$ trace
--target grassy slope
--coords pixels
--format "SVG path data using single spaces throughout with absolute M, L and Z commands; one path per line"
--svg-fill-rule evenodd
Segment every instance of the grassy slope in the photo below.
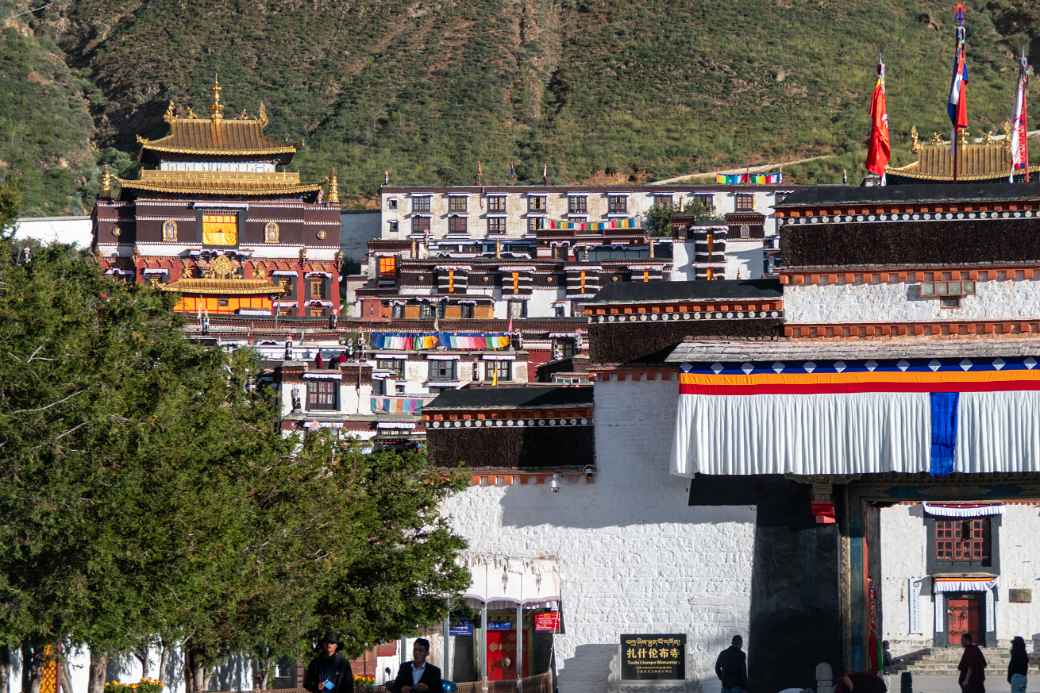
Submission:
M 0 150 L 0 177 L 15 176 L 24 194 L 25 205 L 22 213 L 35 215 L 64 212 L 83 213 L 90 208 L 93 199 L 86 199 L 95 169 L 91 141 L 93 127 L 85 96 L 87 85 L 69 70 L 59 49 L 46 39 L 38 36 L 19 18 L 10 19 L 11 15 L 24 9 L 24 3 L 0 2 Z
M 478 158 L 484 162 L 485 180 L 504 180 L 509 160 L 517 160 L 521 179 L 538 179 L 545 159 L 555 180 L 580 180 L 601 169 L 646 170 L 655 178 L 723 166 L 835 152 L 839 157 L 792 170 L 802 181 L 834 180 L 844 166 L 857 181 L 877 47 L 885 49 L 891 120 L 897 155 L 905 161 L 911 124 L 925 136 L 946 126 L 944 104 L 948 79 L 952 29 L 947 0 L 742 0 L 734 2 L 631 0 L 167 0 L 65 0 L 47 8 L 33 25 L 37 35 L 50 35 L 66 52 L 68 65 L 90 77 L 103 98 L 94 99 L 98 144 L 134 152 L 134 133 L 158 134 L 166 98 L 190 102 L 203 113 L 213 73 L 219 72 L 230 110 L 250 109 L 266 99 L 272 115 L 271 133 L 304 144 L 297 164 L 311 178 L 336 165 L 349 192 L 372 194 L 389 168 L 395 182 L 471 182 Z M 970 11 L 970 112 L 977 129 L 997 128 L 1009 114 L 1015 71 L 1010 49 L 1040 17 L 1031 0 L 981 0 Z M 90 135 L 90 125 L 78 123 L 62 134 L 80 141 Z M 46 146 L 79 148 L 58 138 L 35 145 L 45 158 Z M 66 80 L 71 104 L 85 87 Z M 51 197 L 44 203 L 55 211 L 64 200 Z M 16 51 L 4 43 L 0 62 Z M 1040 41 L 1031 46 L 1040 60 Z

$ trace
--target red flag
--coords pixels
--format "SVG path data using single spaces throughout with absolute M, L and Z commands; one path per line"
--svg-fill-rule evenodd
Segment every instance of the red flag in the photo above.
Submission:
M 878 69 L 878 78 L 873 93 L 870 110 L 871 126 L 866 163 L 866 169 L 875 175 L 884 176 L 886 168 L 891 158 L 891 150 L 884 77 L 885 70 L 883 62 L 879 58 Z
M 1029 182 L 1028 125 L 1028 106 L 1027 102 L 1028 86 L 1028 64 L 1024 49 L 1020 61 L 1020 72 L 1016 97 L 1015 110 L 1012 121 L 1013 125 L 1011 146 L 1012 166 L 1010 181 L 1014 183 L 1014 176 L 1016 172 L 1024 172 L 1024 181 Z

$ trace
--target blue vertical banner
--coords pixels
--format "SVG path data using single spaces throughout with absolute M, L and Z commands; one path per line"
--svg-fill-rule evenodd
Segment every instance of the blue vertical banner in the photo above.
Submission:
M 935 477 L 946 477 L 954 471 L 958 418 L 959 392 L 931 392 L 930 396 L 931 440 L 929 466 L 929 473 Z

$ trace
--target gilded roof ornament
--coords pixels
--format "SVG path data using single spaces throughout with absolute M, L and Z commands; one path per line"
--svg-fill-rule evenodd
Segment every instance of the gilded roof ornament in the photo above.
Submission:
M 265 103 L 261 101 L 259 108 L 258 121 L 261 127 L 262 128 L 266 127 L 269 121 L 267 109 Z
M 919 133 L 916 126 L 912 126 L 911 133 L 911 151 L 914 153 L 918 153 L 921 149 L 921 145 L 919 139 Z
M 104 164 L 101 169 L 100 184 L 100 191 L 99 196 L 103 198 L 109 198 L 112 194 L 112 176 L 109 168 L 107 164 Z
M 931 144 L 940 145 L 944 144 L 944 141 L 940 133 L 936 131 L 935 133 L 934 131 L 931 140 Z
M 194 112 L 192 107 L 188 106 L 186 114 L 186 118 L 191 119 L 198 119 L 198 117 L 195 112 Z
M 1012 126 L 1010 120 L 1005 120 L 1002 126 L 1002 128 L 1007 146 L 1009 152 L 1011 148 L 1011 140 Z
M 338 190 L 338 180 L 335 169 L 331 169 L 328 179 L 328 192 L 326 200 L 329 204 L 338 205 L 340 201 Z
M 220 85 L 217 77 L 215 77 L 214 82 L 211 88 L 212 100 L 210 107 L 210 113 L 211 119 L 215 122 L 223 120 L 223 112 L 224 106 L 221 100 L 221 93 L 222 89 Z
M 171 123 L 176 116 L 176 106 L 173 100 L 169 100 L 167 108 L 164 114 L 163 119 L 166 123 Z
M 233 262 L 225 255 L 220 255 L 215 258 L 204 273 L 204 278 L 221 279 L 232 279 L 236 277 L 236 268 Z
M 983 142 L 988 145 L 994 143 L 994 133 L 992 129 L 989 129 L 985 134 Z

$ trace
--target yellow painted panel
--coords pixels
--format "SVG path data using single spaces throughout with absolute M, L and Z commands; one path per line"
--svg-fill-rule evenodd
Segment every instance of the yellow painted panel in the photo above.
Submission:
M 202 222 L 203 228 L 203 245 L 218 245 L 222 246 L 233 245 L 237 244 L 237 214 L 203 214 Z

